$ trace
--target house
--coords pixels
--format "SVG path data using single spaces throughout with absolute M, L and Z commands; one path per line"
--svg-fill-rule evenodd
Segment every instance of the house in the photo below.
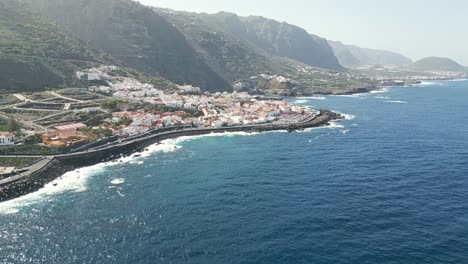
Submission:
M 11 133 L 4 132 L 0 132 L 0 146 L 14 145 L 14 141 L 15 139 L 13 134 Z
M 43 143 L 52 147 L 61 148 L 92 142 L 97 140 L 97 135 L 89 132 L 78 130 L 87 126 L 82 123 L 76 123 L 67 125 L 57 126 L 50 130 L 42 136 L 42 141 Z

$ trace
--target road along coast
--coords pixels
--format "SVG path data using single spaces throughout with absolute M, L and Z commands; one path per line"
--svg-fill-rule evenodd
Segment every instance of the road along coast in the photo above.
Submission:
M 29 167 L 28 171 L 5 179 L 0 180 L 0 202 L 2 202 L 23 196 L 36 191 L 42 188 L 48 183 L 54 180 L 67 172 L 83 167 L 114 160 L 142 151 L 149 146 L 164 140 L 176 138 L 184 136 L 192 136 L 203 135 L 213 133 L 238 132 L 245 132 L 249 133 L 282 130 L 292 131 L 315 127 L 321 127 L 329 125 L 331 121 L 342 119 L 343 115 L 327 110 L 321 110 L 319 114 L 313 118 L 299 123 L 279 124 L 270 124 L 214 128 L 189 128 L 152 134 L 147 136 L 97 149 L 90 149 L 75 153 L 52 156 L 42 156 L 41 160 Z

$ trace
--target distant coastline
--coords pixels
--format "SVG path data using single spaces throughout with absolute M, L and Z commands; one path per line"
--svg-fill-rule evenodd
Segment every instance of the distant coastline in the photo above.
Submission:
M 43 159 L 30 166 L 28 171 L 2 180 L 0 180 L 0 202 L 2 202 L 23 196 L 38 190 L 65 173 L 82 167 L 94 165 L 102 162 L 115 161 L 118 159 L 144 150 L 148 147 L 163 140 L 176 138 L 184 136 L 191 136 L 204 135 L 212 133 L 239 132 L 262 132 L 282 130 L 294 131 L 314 127 L 321 127 L 329 125 L 332 121 L 343 119 L 343 115 L 327 110 L 320 110 L 320 114 L 311 119 L 300 123 L 282 124 L 270 124 L 228 127 L 220 128 L 206 128 L 184 129 L 152 134 L 147 136 L 95 150 L 81 152 L 61 155 L 49 156 L 36 156 Z

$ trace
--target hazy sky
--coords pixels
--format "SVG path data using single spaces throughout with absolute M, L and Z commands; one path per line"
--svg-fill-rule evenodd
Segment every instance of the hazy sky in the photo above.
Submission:
M 353 44 L 363 47 L 385 49 L 401 53 L 415 60 L 428 56 L 438 56 L 449 57 L 468 67 L 468 0 L 462 0 L 139 0 L 142 4 L 188 11 L 214 13 L 221 11 L 230 11 L 243 16 L 252 15 L 259 15 L 297 25 L 312 33 L 329 39 L 342 41 L 347 44 Z

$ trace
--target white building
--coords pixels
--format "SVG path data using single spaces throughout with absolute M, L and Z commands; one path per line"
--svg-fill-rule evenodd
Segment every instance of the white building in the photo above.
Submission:
M 10 133 L 0 132 L 0 146 L 13 145 L 14 145 L 14 135 Z

